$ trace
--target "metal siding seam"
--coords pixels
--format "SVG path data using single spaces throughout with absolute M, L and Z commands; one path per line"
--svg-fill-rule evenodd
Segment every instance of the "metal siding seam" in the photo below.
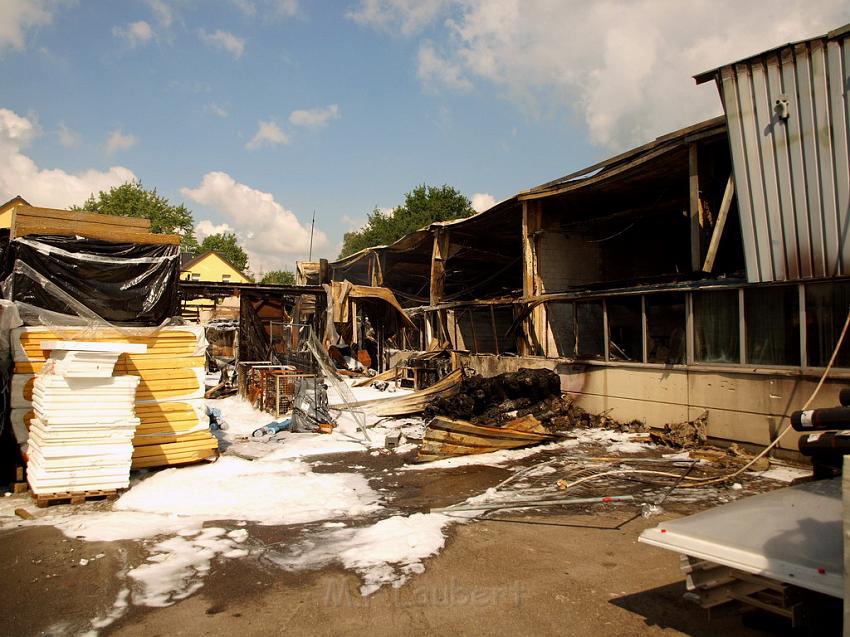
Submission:
M 838 245 L 839 249 L 837 274 L 842 275 L 850 274 L 850 146 L 848 146 L 848 121 L 850 117 L 847 93 L 850 80 L 849 65 L 842 58 L 842 53 L 850 54 L 848 39 L 841 41 L 830 41 L 827 46 L 831 107 L 834 161 L 835 167 L 834 174 L 836 198 L 836 212 L 838 224 Z
M 813 87 L 812 73 L 810 68 L 811 60 L 806 44 L 795 47 L 795 55 L 797 62 L 797 88 L 800 99 L 800 117 L 805 177 L 803 182 L 795 184 L 795 187 L 805 189 L 807 199 L 811 249 L 813 258 L 813 276 L 825 276 L 825 257 L 818 170 L 817 148 L 816 137 L 817 131 L 814 118 Z
M 814 41 L 811 46 L 812 70 L 812 84 L 816 130 L 816 140 L 819 162 L 819 187 L 825 258 L 825 276 L 833 276 L 837 275 L 838 247 L 838 226 L 836 214 L 836 205 L 834 186 L 834 164 L 832 160 L 832 139 L 829 106 L 829 90 L 826 62 L 826 52 L 822 41 Z
M 798 232 L 795 216 L 795 209 L 791 178 L 790 161 L 788 146 L 787 125 L 785 121 L 776 118 L 772 123 L 777 195 L 779 200 L 779 210 L 785 243 L 786 278 L 793 280 L 800 278 L 800 262 Z M 782 83 L 781 63 L 778 56 L 774 55 L 767 58 L 767 74 L 770 105 L 777 96 L 785 93 Z
M 734 72 L 730 67 L 726 67 L 721 70 L 720 87 L 727 118 L 728 137 L 733 163 L 733 168 L 736 187 L 736 197 L 739 213 L 747 274 L 748 282 L 761 282 L 758 261 L 758 255 L 752 218 L 752 206 L 749 194 L 749 178 L 746 168 L 746 161 L 743 143 L 741 116 L 738 104 L 737 85 Z
M 807 197 L 805 187 L 805 174 L 800 120 L 801 114 L 800 99 L 797 89 L 797 66 L 792 50 L 788 48 L 781 52 L 783 82 L 785 93 L 789 98 L 791 113 L 786 123 L 787 149 L 790 162 L 790 176 L 789 185 L 794 201 L 794 212 L 798 235 L 798 252 L 800 260 L 801 277 L 809 278 L 814 276 L 813 254 L 810 238 Z
M 770 250 L 774 280 L 788 280 L 786 245 L 783 229 L 775 165 L 776 160 L 775 141 L 772 128 L 773 112 L 771 97 L 767 87 L 766 70 L 761 61 L 751 67 L 752 73 L 751 78 L 753 89 L 755 112 L 755 121 L 759 150 L 760 164 L 763 179 L 766 223 L 770 239 Z
M 758 253 L 759 265 L 762 281 L 776 281 L 776 273 L 773 267 L 770 234 L 770 225 L 767 218 L 766 208 L 764 178 L 757 126 L 757 115 L 755 107 L 754 83 L 752 77 L 752 66 L 739 65 L 736 71 L 740 99 L 742 131 L 746 160 L 746 167 L 749 178 L 752 216 Z

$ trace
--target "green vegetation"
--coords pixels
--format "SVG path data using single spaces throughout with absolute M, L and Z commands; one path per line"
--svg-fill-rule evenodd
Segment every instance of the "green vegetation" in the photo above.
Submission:
M 295 284 L 295 276 L 293 272 L 288 270 L 274 270 L 266 273 L 261 278 L 260 283 L 265 284 L 290 285 Z
M 214 251 L 219 253 L 225 257 L 230 263 L 249 278 L 251 277 L 247 270 L 248 264 L 248 256 L 244 249 L 239 245 L 238 240 L 235 234 L 230 232 L 207 235 L 195 251 L 196 256 L 209 251 Z
M 393 210 L 389 215 L 385 215 L 377 207 L 370 213 L 366 224 L 361 230 L 345 233 L 339 259 L 368 247 L 391 244 L 405 235 L 420 229 L 434 222 L 443 221 L 467 217 L 474 213 L 469 199 L 454 188 L 446 185 L 439 187 L 427 186 L 423 184 L 405 195 L 404 203 Z
M 72 206 L 70 210 L 95 212 L 101 214 L 125 216 L 150 219 L 151 231 L 155 233 L 176 234 L 181 236 L 181 245 L 184 249 L 194 252 L 198 245 L 194 235 L 194 222 L 191 211 L 182 204 L 173 206 L 168 199 L 157 194 L 156 189 L 150 190 L 144 189 L 140 181 L 133 181 L 111 188 L 108 192 L 100 191 L 96 198 L 93 193 L 81 206 Z

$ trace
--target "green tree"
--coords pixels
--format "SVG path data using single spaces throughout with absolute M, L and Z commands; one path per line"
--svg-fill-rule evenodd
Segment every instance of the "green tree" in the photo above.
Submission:
M 93 193 L 81 206 L 72 206 L 70 210 L 83 211 L 90 211 L 102 214 L 145 218 L 150 220 L 152 233 L 177 234 L 181 236 L 181 246 L 190 251 L 194 251 L 198 245 L 194 235 L 194 222 L 191 211 L 182 204 L 173 206 L 167 198 L 158 195 L 156 189 L 146 190 L 138 180 L 125 183 L 119 186 L 111 188 L 108 192 L 100 191 L 96 198 Z
M 295 276 L 293 272 L 288 270 L 274 270 L 268 272 L 263 275 L 260 281 L 261 284 L 291 285 L 295 284 Z
M 250 278 L 250 274 L 247 272 L 248 262 L 248 255 L 239 244 L 236 235 L 231 232 L 225 232 L 206 236 L 196 250 L 194 254 L 199 255 L 209 251 L 213 251 L 221 253 L 229 262 L 241 272 Z
M 447 185 L 439 187 L 427 186 L 423 184 L 406 194 L 404 203 L 396 208 L 387 216 L 376 207 L 368 216 L 366 225 L 360 230 L 344 234 L 342 249 L 338 258 L 342 258 L 368 247 L 393 243 L 405 235 L 420 229 L 434 222 L 463 218 L 474 214 L 470 200 L 456 189 Z

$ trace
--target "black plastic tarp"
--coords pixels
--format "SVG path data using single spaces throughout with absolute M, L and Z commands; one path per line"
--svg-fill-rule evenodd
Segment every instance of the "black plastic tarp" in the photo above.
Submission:
M 157 325 L 178 313 L 179 247 L 175 245 L 147 245 L 127 243 L 114 243 L 79 237 L 41 235 L 12 239 L 4 256 L 5 295 L 9 299 L 63 314 L 83 315 L 80 304 L 107 322 L 118 324 Z

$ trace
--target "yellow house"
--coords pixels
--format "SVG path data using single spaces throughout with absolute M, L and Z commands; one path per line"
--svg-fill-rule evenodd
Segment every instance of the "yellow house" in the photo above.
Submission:
M 187 260 L 181 262 L 181 278 L 185 280 L 214 282 L 247 283 L 251 281 L 220 253 L 215 251 L 209 251 L 192 258 L 189 254 L 180 255 Z
M 197 281 L 236 283 L 249 283 L 249 279 L 221 254 L 214 251 L 208 251 L 193 258 L 190 254 L 181 254 L 181 280 Z M 210 299 L 196 299 L 187 302 L 183 313 L 185 318 L 198 321 L 203 324 L 214 318 L 237 318 L 239 314 L 239 302 L 238 297 L 229 297 L 217 301 Z
M 15 208 L 21 205 L 29 206 L 30 204 L 22 197 L 19 195 L 0 205 L 0 228 L 11 228 L 12 219 L 13 213 Z

